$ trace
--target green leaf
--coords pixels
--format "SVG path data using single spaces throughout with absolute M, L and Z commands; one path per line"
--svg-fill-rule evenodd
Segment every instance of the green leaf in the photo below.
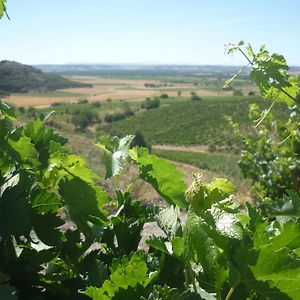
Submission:
M 56 194 L 43 190 L 45 191 L 39 191 L 33 196 L 32 203 L 32 208 L 37 212 L 41 214 L 43 213 L 47 213 L 51 212 L 52 213 L 56 213 L 58 209 L 62 206 L 62 204 L 60 200 Z
M 204 220 L 196 215 L 194 212 L 189 212 L 184 230 L 185 248 L 185 256 L 191 260 L 195 262 L 200 263 L 207 275 L 209 275 L 211 281 L 214 281 L 214 273 L 213 269 L 217 261 L 219 255 L 217 247 L 212 237 L 208 234 L 209 230 L 208 226 Z M 209 280 L 209 278 L 206 279 Z
M 5 115 L 7 117 L 12 120 L 15 120 L 16 118 L 15 112 L 14 108 L 5 103 L 4 103 L 0 101 L 0 109 L 1 113 Z M 0 18 L 3 14 L 3 11 L 1 16 L 1 8 L 3 9 L 4 6 L 3 6 L 1 2 L 0 3 Z
M 30 179 L 29 179 L 27 174 L 20 176 L 20 179 L 16 185 L 6 188 L 3 193 L 1 197 L 0 206 L 0 235 L 7 236 L 8 234 L 19 236 L 23 235 L 28 237 L 31 229 L 30 211 L 28 202 L 29 201 L 28 196 L 31 185 Z
M 102 191 L 78 177 L 74 177 L 70 179 L 66 179 L 60 182 L 59 187 L 59 192 L 66 204 L 71 218 L 82 230 L 87 230 L 87 221 L 93 222 L 95 218 L 90 218 L 94 216 L 106 224 L 107 220 L 102 209 L 104 204 L 107 203 L 108 199 L 107 195 Z
M 156 218 L 159 226 L 166 234 L 169 237 L 174 237 L 176 234 L 179 228 L 181 229 L 180 219 L 180 210 L 178 206 L 175 206 L 171 205 L 171 206 L 161 209 L 158 214 Z
M 230 213 L 223 210 L 216 206 L 213 206 L 210 211 L 214 219 L 216 228 L 217 230 L 220 234 L 230 238 L 237 239 L 242 239 L 243 237 L 243 230 L 241 225 L 239 221 L 239 215 L 236 213 Z
M 229 195 L 236 192 L 237 190 L 235 186 L 228 180 L 223 178 L 216 178 L 208 185 L 208 189 L 211 191 L 215 190 L 213 189 L 217 189 L 221 192 L 226 195 Z
M 146 241 L 146 244 L 155 249 L 165 253 L 167 254 L 171 254 L 167 247 L 166 246 L 164 239 L 161 237 L 157 237 L 152 235 L 152 236 L 148 237 L 150 238 Z
M 49 246 L 58 246 L 61 244 L 62 236 L 61 232 L 59 231 L 58 227 L 64 224 L 64 221 L 55 215 L 53 214 L 45 214 L 41 215 L 36 213 L 37 214 L 32 214 L 31 218 L 33 227 L 39 239 L 45 244 Z
M 89 287 L 83 292 L 88 296 L 94 300 L 99 300 L 112 299 L 115 294 L 121 289 L 127 289 L 130 287 L 135 287 L 138 285 L 142 285 L 146 282 L 148 278 L 147 271 L 148 271 L 146 262 L 144 260 L 143 256 L 136 252 L 132 257 L 128 263 L 128 259 L 123 259 L 119 265 L 115 269 L 110 276 L 110 279 L 105 281 L 101 288 Z
M 294 101 L 291 97 L 296 98 L 300 91 L 299 90 L 299 81 L 297 77 L 295 76 L 291 76 L 287 79 L 290 84 L 291 85 L 284 88 L 284 93 L 282 89 L 278 89 L 278 87 L 270 87 L 265 94 L 265 98 L 277 102 L 286 103 L 287 105 L 291 105 L 295 102 Z M 287 95 L 288 92 L 290 96 Z
M 31 165 L 35 166 L 39 165 L 38 158 L 38 153 L 35 148 L 33 144 L 31 142 L 30 138 L 23 136 L 16 140 L 10 139 L 8 141 L 9 145 L 18 153 L 22 161 Z
M 68 141 L 56 133 L 51 128 L 47 128 L 42 120 L 38 119 L 34 121 L 27 124 L 24 130 L 25 135 L 31 139 L 32 143 L 34 143 L 35 147 L 39 154 L 39 159 L 42 168 L 46 168 L 48 165 L 48 161 L 50 157 L 51 144 L 54 143 L 61 145 L 63 145 Z
M 187 204 L 185 200 L 184 193 L 187 187 L 183 179 L 183 174 L 177 170 L 175 166 L 169 162 L 154 155 L 149 154 L 148 150 L 144 148 L 137 148 L 130 153 L 131 158 L 136 162 L 139 168 L 140 172 L 140 177 L 147 182 L 152 185 L 157 192 L 170 204 L 175 204 L 182 208 L 187 207 Z
M 291 222 L 285 224 L 280 234 L 270 238 L 268 242 L 261 245 L 256 264 L 251 268 L 256 279 L 262 281 L 268 282 L 270 286 L 276 288 L 285 293 L 292 299 L 299 299 L 300 287 L 299 283 L 300 279 L 300 262 L 296 251 L 300 246 L 300 229 L 299 224 Z M 257 233 L 254 237 L 254 241 L 261 238 Z
M 119 140 L 115 137 L 110 139 L 106 136 L 102 137 L 96 145 L 97 146 L 104 151 L 104 162 L 106 169 L 106 178 L 112 177 L 120 174 L 124 168 L 127 158 L 128 158 L 130 145 L 135 136 L 127 135 Z

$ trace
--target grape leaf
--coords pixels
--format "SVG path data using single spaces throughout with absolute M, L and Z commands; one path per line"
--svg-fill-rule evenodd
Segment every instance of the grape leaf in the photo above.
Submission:
M 9 139 L 8 142 L 11 147 L 18 153 L 22 161 L 25 163 L 36 166 L 39 165 L 38 158 L 38 153 L 35 148 L 33 144 L 31 142 L 30 138 L 23 136 L 17 140 Z
M 130 145 L 134 137 L 133 135 L 128 135 L 118 140 L 115 136 L 114 138 L 110 138 L 107 136 L 100 137 L 99 142 L 95 145 L 104 151 L 104 162 L 106 170 L 106 178 L 114 176 L 119 175 L 124 168 L 127 157 L 128 159 Z
M 107 195 L 101 190 L 97 188 L 78 177 L 75 176 L 70 179 L 67 178 L 59 183 L 59 192 L 66 204 L 71 218 L 82 230 L 87 230 L 87 221 L 93 221 L 92 216 L 98 218 L 106 224 L 107 220 L 102 209 L 103 205 L 108 201 Z
M 208 189 L 211 191 L 215 190 L 213 189 L 218 189 L 218 190 L 226 195 L 229 195 L 236 192 L 237 190 L 235 186 L 228 180 L 224 178 L 216 178 L 208 185 Z
M 159 158 L 155 155 L 151 155 L 146 148 L 136 148 L 130 152 L 131 158 L 136 162 L 139 168 L 140 172 L 140 177 L 147 182 L 152 185 L 157 192 L 170 204 L 178 205 L 181 208 L 187 207 L 187 204 L 185 200 L 184 193 L 187 187 L 183 179 L 183 174 L 177 170 L 175 166 L 169 162 L 163 159 Z
M 292 299 L 298 299 L 300 291 L 299 280 L 300 282 L 300 262 L 297 253 L 294 251 L 300 247 L 300 228 L 298 224 L 291 222 L 285 224 L 280 234 L 270 239 L 268 243 L 261 245 L 258 258 L 256 264 L 251 268 L 255 277 L 257 280 L 269 282 L 269 285 L 277 288 L 288 295 Z M 261 238 L 257 235 L 255 235 L 253 240 Z
M 62 204 L 60 200 L 56 194 L 43 190 L 45 191 L 38 191 L 34 196 L 33 194 L 32 204 L 32 208 L 37 212 L 41 214 L 44 213 L 50 213 L 48 212 L 56 213 L 58 209 L 62 206 Z
M 136 287 L 139 283 L 139 285 L 143 285 L 147 281 L 148 277 L 147 273 L 148 269 L 145 261 L 144 260 L 143 256 L 136 252 L 132 257 L 128 263 L 126 260 L 123 260 L 112 273 L 109 280 L 106 280 L 101 288 L 89 287 L 83 292 L 88 296 L 94 300 L 108 300 L 113 298 L 113 297 L 121 288 L 125 290 L 130 287 Z
M 160 210 L 156 218 L 159 226 L 166 234 L 169 237 L 174 237 L 176 234 L 181 225 L 179 217 L 180 217 L 180 210 L 178 206 L 170 206 Z

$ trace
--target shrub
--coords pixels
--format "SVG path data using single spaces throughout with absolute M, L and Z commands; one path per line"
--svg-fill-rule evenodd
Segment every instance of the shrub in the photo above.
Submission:
M 165 99 L 169 98 L 168 94 L 164 93 L 160 95 L 160 98 Z
M 99 117 L 97 113 L 89 110 L 81 110 L 80 112 L 76 111 L 76 112 L 72 117 L 71 122 L 76 128 L 77 129 L 83 130 L 87 128 L 87 127 L 100 121 Z
M 155 98 L 151 100 L 150 98 L 146 98 L 146 100 L 141 104 L 141 108 L 150 109 L 158 108 L 160 105 L 160 99 L 157 97 L 155 97 Z
M 87 104 L 89 101 L 86 99 L 79 99 L 77 103 L 80 104 Z
M 240 90 L 234 90 L 233 92 L 233 96 L 243 96 L 243 92 Z
M 150 152 L 152 148 L 150 144 L 146 141 L 142 132 L 138 130 L 135 132 L 135 136 L 132 142 L 132 147 L 133 147 L 137 146 L 147 148 Z
M 53 107 L 56 107 L 61 106 L 67 104 L 64 102 L 53 102 L 55 103 L 51 103 L 52 108 Z
M 98 101 L 92 103 L 92 107 L 96 108 L 100 108 L 101 107 L 101 103 Z
M 23 113 L 21 114 L 25 113 L 25 108 L 22 106 L 21 105 L 18 109 L 20 113 Z
M 194 101 L 199 101 L 203 99 L 194 92 L 191 92 L 191 100 Z

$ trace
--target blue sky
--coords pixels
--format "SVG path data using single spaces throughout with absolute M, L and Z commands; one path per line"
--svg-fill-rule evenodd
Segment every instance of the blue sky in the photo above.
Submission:
M 172 64 L 242 64 L 243 58 L 224 55 L 224 44 L 242 39 L 251 43 L 255 48 L 265 43 L 270 51 L 283 54 L 290 65 L 300 65 L 300 0 L 280 0 L 211 0 L 207 1 L 197 0 L 95 0 L 6 0 L 11 21 L 4 18 L 0 22 L 0 34 L 1 38 L 0 59 L 9 59 L 29 64 L 50 63 L 123 63 Z

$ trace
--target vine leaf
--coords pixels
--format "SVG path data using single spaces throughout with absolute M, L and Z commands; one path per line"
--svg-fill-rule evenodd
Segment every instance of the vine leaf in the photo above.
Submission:
M 92 287 L 88 287 L 83 293 L 88 296 L 94 300 L 106 300 L 112 299 L 117 292 L 121 289 L 127 289 L 130 287 L 137 287 L 137 285 L 144 285 L 148 283 L 149 278 L 147 272 L 148 270 L 146 262 L 144 260 L 143 256 L 137 253 L 132 256 L 129 262 L 125 257 L 121 262 L 112 272 L 109 279 L 105 281 L 101 288 Z
M 181 208 L 187 207 L 187 204 L 185 200 L 184 193 L 187 187 L 183 179 L 183 174 L 179 171 L 176 168 L 173 164 L 163 159 L 159 158 L 155 155 L 149 154 L 148 149 L 144 148 L 134 148 L 130 153 L 131 158 L 135 161 L 139 168 L 140 173 L 140 177 L 147 182 L 152 185 L 159 195 L 163 197 L 169 204 L 173 205 L 177 205 Z
M 111 138 L 108 136 L 104 136 L 100 137 L 99 142 L 95 145 L 104 151 L 104 162 L 106 170 L 106 179 L 120 174 L 124 168 L 127 159 L 129 155 L 129 149 L 134 137 L 133 135 L 128 135 L 120 139 L 116 137 Z
M 259 254 L 256 264 L 251 268 L 254 275 L 257 280 L 268 282 L 272 286 L 287 294 L 292 299 L 298 299 L 300 291 L 299 280 L 300 282 L 300 263 L 297 252 L 300 247 L 300 228 L 298 224 L 292 222 L 286 223 L 279 235 L 275 236 L 262 244 L 258 244 Z M 254 241 L 259 238 L 260 242 L 266 240 L 261 240 L 259 234 L 254 236 Z

